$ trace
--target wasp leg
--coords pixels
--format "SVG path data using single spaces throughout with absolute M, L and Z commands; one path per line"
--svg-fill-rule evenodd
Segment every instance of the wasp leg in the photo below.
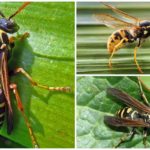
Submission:
M 3 50 L 7 47 L 6 44 L 2 44 L 0 48 L 1 49 Z
M 13 83 L 11 84 L 10 85 L 11 90 L 12 89 L 16 99 L 18 107 L 18 109 L 21 113 L 25 121 L 26 125 L 28 128 L 29 132 L 32 142 L 33 146 L 36 148 L 40 147 L 38 145 L 35 137 L 32 129 L 28 119 L 24 112 L 23 103 L 22 105 L 21 99 L 18 92 L 17 87 L 17 85 Z
M 147 88 L 146 86 L 140 78 L 141 77 L 136 77 L 138 78 L 139 88 L 140 86 L 141 95 L 145 103 L 149 106 L 150 106 L 150 105 L 145 94 L 144 93 L 142 86 L 142 85 Z
M 17 37 L 19 37 L 19 40 L 22 40 L 20 41 L 24 40 L 30 36 L 31 35 L 27 32 L 25 32 L 25 33 Z
M 128 39 L 127 38 L 123 38 L 114 48 L 109 59 L 109 67 L 112 68 L 112 58 L 114 54 L 123 43 L 128 41 Z
M 140 46 L 139 44 L 136 48 L 135 46 L 134 53 L 134 61 L 136 65 L 139 72 L 143 74 L 143 72 L 140 66 L 137 61 L 136 57 L 137 51 Z
M 9 44 L 11 49 L 13 49 L 15 47 L 15 43 L 16 37 L 12 36 L 10 37 L 9 38 Z
M 33 86 L 37 86 L 37 87 L 45 89 L 51 91 L 57 91 L 66 92 L 70 92 L 71 90 L 71 88 L 69 87 L 49 87 L 45 85 L 42 85 L 33 80 L 29 74 L 22 68 L 17 68 L 15 71 L 15 73 L 21 73 L 29 80 L 32 85 Z
M 133 129 L 129 132 L 131 133 L 124 134 L 120 139 L 120 142 L 115 146 L 114 147 L 114 148 L 118 148 L 120 145 L 126 141 L 127 141 L 127 139 L 128 137 L 133 138 L 133 137 L 135 133 L 135 128 L 131 128 Z
M 19 35 L 17 37 L 13 36 L 9 37 L 9 41 L 10 45 L 14 45 L 15 41 L 15 40 L 20 39 L 18 40 L 23 40 L 29 37 L 31 35 L 27 32 L 23 33 L 25 34 Z
M 147 147 L 147 142 L 146 144 L 147 138 L 147 134 L 148 128 L 144 128 L 143 135 L 143 143 L 145 147 L 146 149 Z
M 13 36 L 9 37 L 9 44 L 11 49 L 13 49 L 15 46 L 15 41 L 18 40 L 23 41 L 24 40 L 30 36 L 28 32 L 23 33 L 25 34 L 19 35 L 17 37 Z

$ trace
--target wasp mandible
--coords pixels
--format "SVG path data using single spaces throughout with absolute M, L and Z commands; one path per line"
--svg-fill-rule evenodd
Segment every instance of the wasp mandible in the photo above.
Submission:
M 9 61 L 11 57 L 11 53 L 15 44 L 15 40 L 16 38 L 12 36 L 10 37 L 9 38 L 8 34 L 12 34 L 18 32 L 19 28 L 19 26 L 11 19 L 19 13 L 27 6 L 31 3 L 29 2 L 25 2 L 15 13 L 10 16 L 11 17 L 6 18 L 4 14 L 0 11 L 0 17 L 1 15 L 0 22 L 0 82 L 1 86 L 0 91 L 0 127 L 3 125 L 5 113 L 6 111 L 7 125 L 7 130 L 8 134 L 11 134 L 13 129 L 13 112 L 11 102 L 10 94 L 10 90 L 12 90 L 15 96 L 17 102 L 18 108 L 18 109 L 21 113 L 27 127 L 28 128 L 32 143 L 34 147 L 38 147 L 38 144 L 35 137 L 29 121 L 27 117 L 24 112 L 24 108 L 17 88 L 17 84 L 13 83 L 10 83 L 9 77 L 13 74 L 20 73 L 21 73 L 30 81 L 32 85 L 41 88 L 51 91 L 59 91 L 66 92 L 70 91 L 70 87 L 50 87 L 43 85 L 40 84 L 34 81 L 28 73 L 22 68 L 18 68 L 14 70 L 9 70 L 8 65 L 8 61 Z M 20 38 L 21 40 L 28 37 L 30 33 L 24 33 Z
M 122 19 L 119 19 L 108 14 L 96 14 L 94 15 L 97 20 L 100 21 L 104 24 L 109 27 L 119 29 L 110 35 L 109 39 L 108 37 L 107 48 L 111 55 L 110 54 L 109 63 L 109 67 L 112 68 L 112 59 L 116 51 L 127 45 L 125 44 L 131 44 L 129 43 L 137 42 L 137 44 L 135 48 L 134 49 L 134 61 L 136 65 L 139 72 L 142 73 L 144 73 L 143 72 L 138 62 L 136 57 L 137 53 L 137 51 L 141 46 L 144 41 L 150 36 L 150 21 L 140 19 L 132 16 L 110 5 L 104 4 L 107 7 L 122 17 Z M 129 21 L 125 21 L 125 19 L 127 20 Z

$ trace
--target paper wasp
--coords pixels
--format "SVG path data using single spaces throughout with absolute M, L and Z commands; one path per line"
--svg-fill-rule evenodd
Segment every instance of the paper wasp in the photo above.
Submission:
M 109 63 L 109 67 L 112 68 L 112 59 L 116 51 L 127 45 L 125 44 L 131 44 L 129 43 L 137 42 L 137 44 L 134 50 L 134 61 L 136 65 L 139 72 L 142 73 L 144 73 L 143 72 L 138 62 L 136 57 L 137 51 L 141 46 L 144 41 L 150 36 L 150 21 L 140 19 L 132 16 L 110 5 L 105 4 L 103 4 L 114 12 L 122 17 L 121 19 L 114 17 L 108 14 L 96 14 L 94 15 L 97 20 L 102 22 L 104 24 L 109 27 L 118 29 L 118 30 L 112 33 L 107 42 L 107 48 L 111 55 L 110 54 Z
M 128 137 L 133 137 L 136 132 L 136 128 L 140 127 L 143 128 L 144 128 L 143 136 L 144 134 L 143 143 L 146 147 L 146 140 L 147 136 L 148 128 L 150 128 L 150 108 L 146 97 L 143 91 L 142 86 L 143 82 L 138 78 L 140 88 L 142 96 L 142 97 L 144 100 L 144 101 L 148 106 L 145 105 L 140 102 L 134 98 L 130 96 L 126 93 L 120 90 L 113 88 L 109 88 L 107 89 L 107 93 L 115 97 L 125 104 L 127 105 L 127 107 L 120 109 L 116 114 L 116 116 L 104 116 L 104 122 L 107 124 L 117 127 L 132 127 L 132 129 L 129 133 L 125 135 L 121 138 L 119 143 L 115 146 L 116 148 L 122 143 L 126 141 Z
M 0 11 L 0 17 L 1 15 L 0 22 L 0 80 L 1 84 L 0 93 L 0 127 L 2 126 L 5 118 L 5 113 L 6 111 L 7 125 L 7 134 L 11 134 L 13 130 L 13 112 L 11 103 L 10 92 L 12 90 L 15 96 L 17 102 L 18 108 L 18 109 L 21 113 L 22 116 L 29 131 L 30 136 L 34 147 L 38 147 L 38 144 L 35 137 L 29 121 L 27 117 L 24 112 L 24 108 L 18 91 L 17 86 L 15 83 L 11 83 L 9 77 L 14 74 L 21 73 L 30 81 L 32 85 L 41 88 L 51 91 L 59 91 L 66 92 L 70 91 L 70 87 L 50 87 L 43 85 L 39 84 L 33 80 L 27 72 L 22 68 L 18 68 L 14 70 L 9 70 L 8 65 L 8 61 L 10 60 L 13 49 L 15 45 L 15 43 L 16 37 L 9 37 L 8 34 L 12 34 L 18 32 L 19 28 L 19 26 L 11 19 L 14 17 L 19 13 L 27 6 L 31 3 L 29 2 L 25 2 L 15 13 L 10 16 L 11 17 L 6 18 L 4 14 Z M 21 40 L 26 38 L 30 35 L 28 33 L 24 33 L 19 39 Z

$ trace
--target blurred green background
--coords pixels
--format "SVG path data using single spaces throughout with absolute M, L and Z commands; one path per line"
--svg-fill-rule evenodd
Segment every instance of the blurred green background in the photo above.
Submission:
M 31 86 L 28 80 L 23 76 L 19 74 L 15 76 L 11 77 L 11 82 L 17 83 L 19 92 L 24 106 L 25 112 L 29 119 L 38 143 L 41 148 L 70 148 L 74 147 L 74 3 L 72 2 L 59 3 L 55 2 L 43 3 L 34 2 L 29 5 L 19 14 L 13 18 L 17 22 L 20 27 L 19 34 L 23 34 L 25 32 L 30 32 L 30 37 L 24 41 L 16 40 L 15 47 L 10 61 L 9 62 L 9 70 L 18 67 L 23 67 L 33 78 L 33 79 L 42 84 L 54 87 L 69 86 L 73 90 L 69 93 L 57 92 L 51 92 Z M 11 98 L 13 104 L 14 118 L 14 129 L 11 135 L 7 135 L 6 122 L 0 131 L 0 134 L 4 137 L 11 141 L 5 140 L 0 145 L 0 147 L 32 147 L 32 145 L 28 130 L 23 119 L 18 110 L 13 94 L 12 93 Z M 0 9 L 7 17 L 14 13 L 23 3 L 13 2 L 8 2 L 2 3 L 1 1 Z
M 129 45 L 126 47 L 121 49 L 115 53 L 112 61 L 112 65 L 113 67 L 111 71 L 109 67 L 108 66 L 108 60 L 110 56 L 106 47 L 108 38 L 115 30 L 116 29 L 112 29 L 105 26 L 100 22 L 96 21 L 94 17 L 93 16 L 94 14 L 98 14 L 105 13 L 113 15 L 115 17 L 120 17 L 114 13 L 101 3 L 99 2 L 78 2 L 77 5 L 77 71 L 80 75 L 81 73 L 86 74 L 127 74 L 137 74 L 139 73 L 136 68 L 133 57 L 133 51 L 136 44 Z M 118 8 L 128 13 L 129 14 L 144 20 L 150 20 L 149 14 L 150 4 L 150 3 L 142 2 L 128 2 L 109 2 L 109 4 Z M 149 49 L 150 47 L 149 40 L 146 40 L 146 41 L 142 46 L 137 52 L 137 59 L 145 74 L 146 73 L 150 73 L 150 53 Z

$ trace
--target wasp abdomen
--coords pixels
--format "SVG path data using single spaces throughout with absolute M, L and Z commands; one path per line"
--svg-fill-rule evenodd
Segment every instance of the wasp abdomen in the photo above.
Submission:
M 135 41 L 135 39 L 132 35 L 129 30 L 117 30 L 119 31 L 115 31 L 109 38 L 107 44 L 107 48 L 110 53 L 112 53 L 115 49 L 115 51 L 125 46 L 126 43 L 130 43 Z
M 133 110 L 133 109 L 129 107 L 124 107 L 126 108 L 121 109 L 117 112 L 117 116 L 121 118 L 132 119 L 132 120 L 136 119 L 141 118 L 141 116 L 139 112 L 135 110 Z
M 2 126 L 4 121 L 5 115 L 5 99 L 4 94 L 1 88 L 0 91 L 0 128 Z

